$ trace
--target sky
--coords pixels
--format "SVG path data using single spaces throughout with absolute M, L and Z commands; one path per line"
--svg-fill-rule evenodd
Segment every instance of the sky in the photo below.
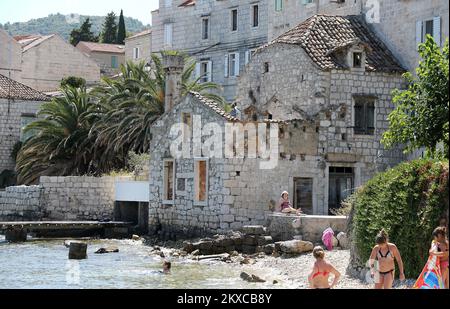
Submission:
M 157 9 L 159 5 L 159 0 L 0 0 L 0 23 L 6 23 L 23 22 L 36 18 L 45 17 L 49 15 L 58 13 L 65 14 L 75 13 L 83 15 L 91 15 L 104 16 L 109 12 L 113 10 L 118 16 L 123 8 L 125 16 L 136 18 L 145 24 L 143 25 L 151 24 L 151 11 Z

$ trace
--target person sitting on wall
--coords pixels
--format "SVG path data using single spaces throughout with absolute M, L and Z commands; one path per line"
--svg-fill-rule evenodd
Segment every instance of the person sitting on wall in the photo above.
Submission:
M 301 214 L 301 210 L 300 208 L 298 209 L 293 208 L 292 205 L 289 200 L 289 195 L 287 191 L 284 191 L 281 195 L 277 208 L 280 212 L 285 213 L 294 213 L 298 215 Z

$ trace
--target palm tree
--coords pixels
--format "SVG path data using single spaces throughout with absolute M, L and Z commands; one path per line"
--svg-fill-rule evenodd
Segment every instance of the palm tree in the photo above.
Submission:
M 16 164 L 19 183 L 29 184 L 37 182 L 41 175 L 83 175 L 88 173 L 99 174 L 104 168 L 101 162 L 108 162 L 105 158 L 94 156 L 94 137 L 89 135 L 93 122 L 98 120 L 93 103 L 92 105 L 85 87 L 77 88 L 69 86 L 61 88 L 63 95 L 43 104 L 38 114 L 44 118 L 33 122 L 26 126 L 23 132 L 36 132 L 24 144 L 18 154 Z M 118 158 L 114 158 L 106 165 L 117 164 Z
M 103 78 L 101 86 L 93 91 L 94 96 L 98 99 L 98 109 L 104 116 L 91 130 L 92 135 L 97 136 L 96 143 L 112 156 L 118 152 L 122 154 L 132 151 L 139 153 L 148 152 L 151 138 L 150 130 L 151 126 L 164 112 L 165 88 L 165 74 L 160 57 L 152 53 L 152 62 L 150 72 L 147 71 L 144 61 L 138 64 L 129 61 L 125 66 L 121 65 L 121 73 L 118 79 Z M 192 77 L 196 65 L 194 61 L 184 55 L 186 65 L 182 75 L 182 96 L 186 95 L 191 91 L 198 92 L 222 105 L 226 105 L 225 100 L 220 96 L 212 92 L 220 88 L 217 84 L 209 82 L 200 84 L 201 76 L 194 79 Z M 164 52 L 172 54 L 181 54 L 177 52 Z

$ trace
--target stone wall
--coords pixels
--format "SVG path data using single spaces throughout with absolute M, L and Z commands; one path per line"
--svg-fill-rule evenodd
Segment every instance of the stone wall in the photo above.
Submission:
M 292 240 L 294 236 L 301 235 L 303 240 L 310 241 L 314 243 L 322 243 L 321 238 L 324 230 L 330 227 L 332 228 L 336 237 L 339 232 L 347 233 L 347 217 L 341 216 L 297 216 L 274 213 L 268 216 L 266 225 L 267 227 L 267 231 L 274 240 L 277 241 Z M 292 223 L 297 218 L 300 222 L 297 228 L 294 228 Z
M 17 186 L 15 187 L 9 187 L 5 190 L 0 192 L 0 221 L 18 221 L 37 220 L 41 218 L 43 214 L 42 209 L 42 192 L 43 188 L 40 186 Z
M 24 101 L 16 101 L 12 100 L 8 104 L 8 100 L 4 99 L 0 99 L 0 173 L 6 169 L 14 170 L 15 164 L 11 157 L 11 153 L 15 144 L 21 139 L 22 127 L 22 116 L 24 115 L 29 116 L 36 115 L 42 102 Z
M 0 191 L 0 221 L 43 220 L 91 220 L 114 219 L 115 181 L 115 177 L 89 177 L 85 176 L 53 177 L 41 176 L 39 186 L 25 186 L 9 187 L 4 191 Z
M 120 72 L 120 66 L 121 64 L 125 64 L 125 52 L 121 54 L 116 53 L 96 52 L 91 52 L 89 55 L 91 60 L 95 61 L 100 68 L 102 76 L 103 75 L 112 75 L 116 74 Z M 117 68 L 113 68 L 112 65 L 112 58 L 113 56 L 117 57 Z
M 20 44 L 16 41 L 10 36 L 4 30 L 0 29 L 0 46 L 1 50 L 0 55 L 0 74 L 13 79 L 17 81 L 20 76 L 22 51 Z
M 21 82 L 37 90 L 44 91 L 52 91 L 58 89 L 61 81 L 64 77 L 75 76 L 84 78 L 88 84 L 93 84 L 99 82 L 100 78 L 100 68 L 96 63 L 80 51 L 65 41 L 60 36 L 56 35 L 46 40 L 37 46 L 30 48 L 22 53 L 22 67 Z
M 142 61 L 149 63 L 151 60 L 151 54 L 152 50 L 151 46 L 152 40 L 152 35 L 150 32 L 149 34 L 141 35 L 140 36 L 127 38 L 125 41 L 125 61 L 131 60 L 134 62 L 138 63 Z M 134 48 L 139 48 L 139 55 L 138 59 L 134 59 Z

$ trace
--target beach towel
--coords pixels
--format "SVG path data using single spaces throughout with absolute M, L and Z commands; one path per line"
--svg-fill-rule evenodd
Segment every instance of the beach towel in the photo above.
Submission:
M 328 251 L 331 251 L 333 248 L 333 241 L 334 233 L 332 229 L 331 228 L 327 228 L 323 233 L 322 237 L 322 241 L 325 246 L 326 246 Z
M 442 279 L 440 267 L 439 258 L 435 256 L 430 256 L 422 272 L 412 288 L 419 289 L 444 289 L 444 285 Z

